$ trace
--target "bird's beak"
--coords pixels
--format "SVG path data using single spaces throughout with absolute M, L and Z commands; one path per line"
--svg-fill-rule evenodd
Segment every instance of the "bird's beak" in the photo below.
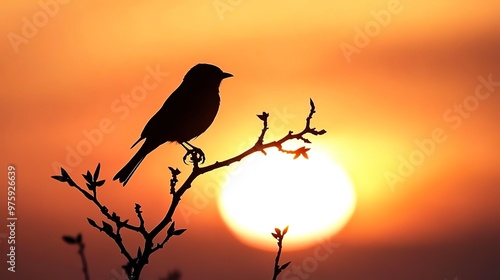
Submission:
M 225 73 L 225 71 L 222 75 L 222 79 L 229 78 L 229 77 L 233 77 L 233 75 L 229 73 Z

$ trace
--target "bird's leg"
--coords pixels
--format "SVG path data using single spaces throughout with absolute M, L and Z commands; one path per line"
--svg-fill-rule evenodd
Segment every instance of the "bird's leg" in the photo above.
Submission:
M 193 161 L 193 157 L 199 162 L 200 162 L 203 164 L 205 160 L 205 155 L 203 151 L 199 148 L 192 145 L 188 142 L 187 141 L 185 142 L 181 142 L 181 144 L 186 150 L 187 151 L 183 158 L 183 161 L 186 165 L 186 160 L 189 155 L 191 155 L 191 161 Z

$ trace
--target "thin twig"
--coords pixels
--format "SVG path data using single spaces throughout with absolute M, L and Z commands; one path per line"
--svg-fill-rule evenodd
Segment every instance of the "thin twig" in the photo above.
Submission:
M 83 268 L 82 268 L 85 280 L 89 280 L 90 279 L 88 271 L 88 267 L 86 257 L 84 252 L 85 246 L 86 245 L 82 242 L 80 242 L 79 245 L 79 254 L 81 258 Z
M 271 233 L 273 237 L 277 240 L 278 250 L 275 260 L 274 269 L 273 280 L 276 280 L 278 275 L 291 263 L 290 261 L 280 266 L 279 263 L 281 255 L 282 249 L 282 244 L 284 237 L 288 230 L 288 226 L 281 231 L 280 229 L 276 228 L 275 229 L 275 233 Z
M 63 236 L 63 240 L 67 243 L 71 245 L 75 244 L 79 246 L 79 248 L 78 253 L 81 259 L 82 265 L 82 271 L 84 275 L 84 280 L 88 280 L 90 279 L 89 275 L 87 262 L 84 250 L 85 249 L 85 245 L 83 242 L 83 238 L 81 233 L 79 233 L 76 237 L 68 236 Z

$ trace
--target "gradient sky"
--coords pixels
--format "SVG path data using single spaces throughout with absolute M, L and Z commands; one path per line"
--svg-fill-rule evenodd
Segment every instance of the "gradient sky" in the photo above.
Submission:
M 161 219 L 169 204 L 167 165 L 189 172 L 181 161 L 183 150 L 177 145 L 165 145 L 146 159 L 126 189 L 109 179 L 133 155 L 130 146 L 137 138 L 143 127 L 194 64 L 201 62 L 213 63 L 235 76 L 221 85 L 222 106 L 212 127 L 192 143 L 203 148 L 210 163 L 230 156 L 250 145 L 262 128 L 255 114 L 265 111 L 271 113 L 270 137 L 301 129 L 308 110 L 308 98 L 313 98 L 318 109 L 312 124 L 329 132 L 313 139 L 312 149 L 320 149 L 342 164 L 353 181 L 358 201 L 355 213 L 344 229 L 328 241 L 340 245 L 306 275 L 311 279 L 484 279 L 500 279 L 500 206 L 500 152 L 500 85 L 493 86 L 490 95 L 480 100 L 474 96 L 481 77 L 500 82 L 500 2 L 489 0 L 474 4 L 464 1 L 399 1 L 351 1 L 252 1 L 107 1 L 103 2 L 61 1 L 45 22 L 42 4 L 49 1 L 5 1 L 1 4 L 0 43 L 0 130 L 2 134 L 0 160 L 5 171 L 10 163 L 17 167 L 17 273 L 6 273 L 6 239 L 0 239 L 1 258 L 0 279 L 9 279 L 79 279 L 81 266 L 75 248 L 62 243 L 61 235 L 83 232 L 92 279 L 117 279 L 124 260 L 112 240 L 86 224 L 86 216 L 101 221 L 100 212 L 75 190 L 49 178 L 64 164 L 76 181 L 83 184 L 80 174 L 102 163 L 101 177 L 108 180 L 100 192 L 102 202 L 122 216 L 134 220 L 133 204 L 141 203 L 148 226 Z M 271 279 L 274 253 L 252 249 L 240 243 L 222 222 L 213 196 L 202 206 L 196 195 L 210 184 L 219 184 L 228 170 L 201 177 L 182 200 L 183 206 L 196 208 L 196 215 L 175 214 L 176 226 L 189 228 L 183 236 L 171 240 L 163 251 L 156 253 L 143 273 L 144 279 L 157 279 L 176 267 L 182 271 L 184 280 L 209 279 Z M 397 174 L 402 161 L 419 150 L 416 143 L 432 137 L 437 128 L 443 135 L 431 154 L 405 178 L 393 186 L 386 181 L 387 173 Z M 153 68 L 165 73 L 156 87 L 136 101 L 124 100 Z M 81 159 L 67 157 L 105 122 L 107 130 Z M 293 265 L 302 265 L 313 257 L 316 247 L 294 252 L 286 252 L 286 239 L 283 260 L 291 260 Z M 373 18 L 390 7 L 395 13 L 381 26 Z M 377 27 L 362 45 L 356 31 Z M 347 57 L 341 47 L 348 44 L 358 49 Z M 34 17 L 38 25 L 34 31 L 25 26 Z M 6 205 L 6 190 L 0 193 L 1 205 Z M 455 111 L 465 101 L 463 114 Z M 216 3 L 230 8 L 217 11 Z M 2 209 L 0 216 L 5 222 L 6 212 Z

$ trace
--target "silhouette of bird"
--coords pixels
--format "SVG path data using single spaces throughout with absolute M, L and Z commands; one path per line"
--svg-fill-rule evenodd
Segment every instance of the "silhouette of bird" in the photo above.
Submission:
M 138 151 L 124 167 L 114 176 L 113 180 L 117 180 L 125 186 L 137 168 L 147 155 L 161 145 L 167 142 L 178 142 L 185 148 L 187 152 L 183 159 L 185 160 L 188 155 L 195 153 L 203 163 L 205 159 L 203 151 L 187 142 L 197 137 L 207 130 L 214 120 L 218 111 L 220 102 L 219 89 L 222 80 L 233 76 L 232 74 L 223 72 L 219 67 L 209 64 L 197 64 L 186 73 L 182 82 L 176 90 L 169 96 L 163 105 L 159 110 L 148 122 L 145 126 L 140 137 L 132 146 L 132 148 L 141 141 L 145 139 L 143 144 Z

